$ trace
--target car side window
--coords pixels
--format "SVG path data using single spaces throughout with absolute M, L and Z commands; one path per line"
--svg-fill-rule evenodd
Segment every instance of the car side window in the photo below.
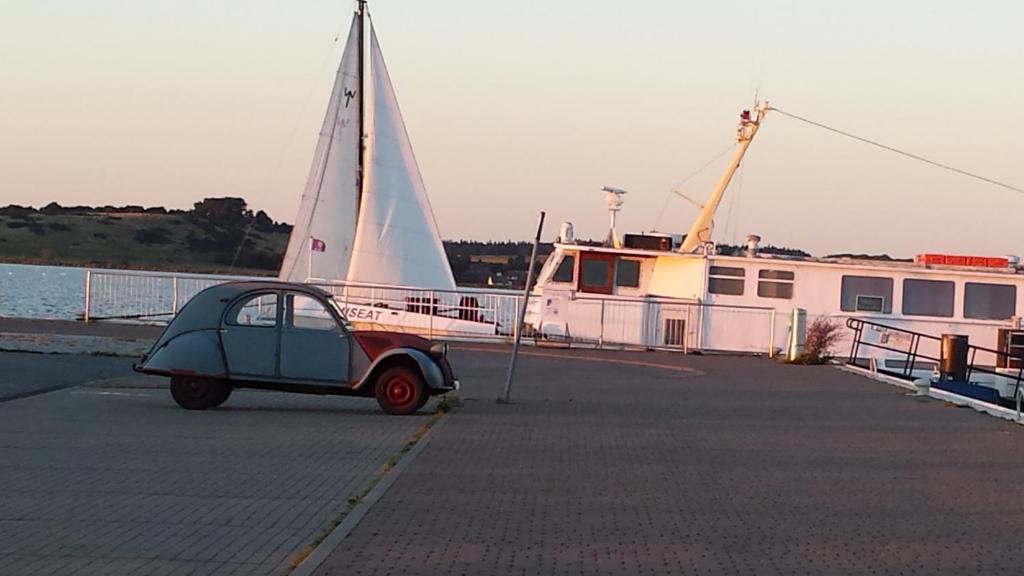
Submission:
M 316 299 L 303 294 L 288 294 L 287 299 L 289 311 L 289 327 L 298 329 L 330 331 L 337 330 L 337 323 L 334 318 L 322 303 Z
M 228 317 L 228 323 L 242 326 L 273 327 L 277 325 L 278 307 L 278 297 L 276 293 L 264 293 L 249 297 L 234 306 Z

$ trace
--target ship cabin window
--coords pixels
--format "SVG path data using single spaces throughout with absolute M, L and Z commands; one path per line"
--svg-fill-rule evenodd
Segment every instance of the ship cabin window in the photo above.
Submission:
M 615 257 L 607 254 L 593 253 L 583 253 L 581 256 L 578 283 L 578 289 L 583 292 L 606 294 L 611 294 L 613 289 L 613 267 L 615 263 Z
M 1009 319 L 1016 314 L 1016 286 L 1012 285 L 967 282 L 965 286 L 964 301 L 964 317 L 974 319 L 997 320 L 1004 320 Z
M 638 288 L 640 285 L 641 260 L 619 258 L 616 263 L 616 276 L 615 283 L 617 287 Z
M 758 292 L 758 296 L 765 298 L 792 299 L 795 275 L 793 271 L 773 270 L 763 269 L 759 271 Z
M 575 256 L 571 255 L 564 255 L 555 272 L 552 278 L 552 282 L 561 283 L 572 283 L 574 279 L 575 261 Z
M 745 269 L 740 267 L 711 266 L 709 272 L 709 278 L 708 289 L 709 293 L 715 294 L 742 296 L 744 292 L 744 285 Z
M 841 310 L 848 312 L 870 312 L 892 314 L 893 279 L 885 277 L 843 275 L 841 282 Z
M 903 298 L 902 311 L 903 315 L 921 316 L 954 317 L 954 298 L 955 286 L 952 281 L 942 281 L 911 279 L 906 279 L 903 283 Z

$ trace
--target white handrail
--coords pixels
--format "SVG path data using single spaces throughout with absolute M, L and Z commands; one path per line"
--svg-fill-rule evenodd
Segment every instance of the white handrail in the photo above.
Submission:
M 529 297 L 526 339 L 558 341 L 574 346 L 673 350 L 677 351 L 708 350 L 772 353 L 775 336 L 774 308 L 764 307 L 715 305 L 695 300 L 658 297 L 634 298 L 599 295 L 568 295 L 559 316 L 546 314 L 552 295 Z M 333 294 L 345 309 L 387 310 L 391 324 L 350 318 L 353 322 L 377 329 L 400 330 L 440 339 L 508 342 L 514 337 L 515 317 L 522 304 L 522 293 L 502 289 L 468 288 L 444 290 L 337 281 L 309 282 Z M 83 318 L 90 320 L 117 319 L 157 323 L 167 323 L 197 292 L 220 283 L 242 280 L 270 280 L 266 278 L 245 276 L 92 269 L 86 271 Z M 711 329 L 724 320 L 744 327 L 739 337 Z M 666 336 L 669 322 L 682 322 L 679 336 Z M 710 320 L 708 313 L 715 314 L 715 321 Z M 763 339 L 770 340 L 766 351 Z

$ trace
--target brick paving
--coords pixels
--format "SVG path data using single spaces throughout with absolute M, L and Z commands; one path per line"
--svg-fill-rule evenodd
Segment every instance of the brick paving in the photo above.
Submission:
M 1024 563 L 1024 428 L 933 400 L 907 397 L 895 388 L 830 368 L 784 366 L 765 359 L 644 354 L 577 354 L 599 358 L 587 361 L 527 356 L 519 366 L 514 406 L 495 405 L 502 373 L 494 364 L 505 356 L 457 352 L 454 362 L 467 383 L 465 405 L 433 436 L 433 440 L 318 571 L 319 575 L 429 574 L 1016 574 Z M 662 363 L 701 370 L 682 372 L 639 364 Z
M 175 406 L 166 389 L 156 389 L 150 379 L 127 385 L 129 360 L 103 357 L 0 354 L 0 390 L 14 390 L 18 382 L 61 382 L 68 385 L 110 375 L 95 386 L 70 388 L 0 403 L 0 574 L 279 574 L 286 570 L 295 554 L 313 541 L 400 449 L 429 416 L 393 417 L 382 414 L 372 400 L 237 391 L 221 409 L 191 413 Z

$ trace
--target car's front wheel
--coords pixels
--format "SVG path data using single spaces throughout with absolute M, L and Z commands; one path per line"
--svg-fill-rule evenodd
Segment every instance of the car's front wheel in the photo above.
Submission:
M 171 380 L 170 388 L 172 396 L 180 407 L 191 410 L 200 410 L 217 406 L 225 401 L 230 394 L 231 388 L 227 383 L 215 379 L 187 376 L 173 376 Z
M 375 387 L 375 398 L 382 409 L 389 414 L 406 415 L 414 413 L 424 404 L 427 394 L 423 380 L 418 372 L 405 367 L 393 367 L 383 372 L 377 380 Z

